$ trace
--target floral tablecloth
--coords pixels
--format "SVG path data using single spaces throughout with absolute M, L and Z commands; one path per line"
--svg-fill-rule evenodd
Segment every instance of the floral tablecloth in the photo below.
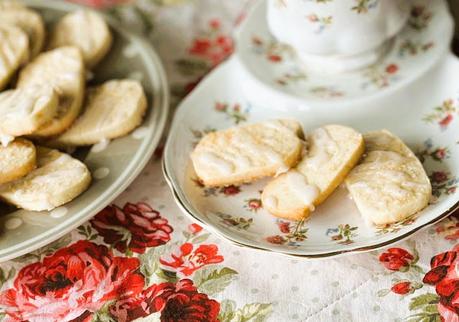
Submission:
M 0 266 L 0 321 L 131 321 L 137 319 L 148 321 L 362 321 L 459 321 L 459 213 L 401 243 L 379 251 L 320 261 L 311 261 L 258 252 L 234 246 L 189 221 L 176 205 L 162 175 L 160 162 L 161 148 L 136 181 L 115 201 L 91 220 L 66 236 L 46 247 Z M 148 37 L 159 52 L 166 66 L 175 104 L 195 86 L 203 76 L 232 53 L 234 45 L 231 35 L 251 4 L 251 0 L 149 0 L 127 1 L 103 0 L 80 0 L 85 4 L 97 7 L 116 17 L 125 27 Z

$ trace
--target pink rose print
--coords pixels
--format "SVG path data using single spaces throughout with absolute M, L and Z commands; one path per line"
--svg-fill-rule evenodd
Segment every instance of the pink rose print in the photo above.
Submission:
M 134 296 L 143 290 L 144 284 L 144 277 L 137 272 L 139 267 L 139 260 L 135 258 L 129 258 L 115 257 L 108 248 L 88 241 L 79 241 L 69 246 L 61 249 L 52 255 L 44 258 L 42 262 L 33 263 L 22 268 L 14 281 L 13 287 L 0 293 L 0 306 L 4 308 L 6 313 L 5 321 L 64 321 L 77 320 L 81 321 L 90 320 L 92 313 L 98 310 L 107 302 L 118 298 Z
M 134 204 L 130 203 L 126 203 L 122 210 L 115 205 L 109 206 L 104 209 L 100 212 L 91 220 L 91 224 L 103 238 L 106 243 L 114 245 L 115 248 L 121 252 L 125 252 L 128 250 L 138 253 L 143 254 L 147 247 L 154 247 L 165 244 L 170 240 L 173 229 L 168 223 L 167 219 L 163 218 L 158 212 L 154 210 L 146 203 L 140 203 Z
M 438 310 L 442 318 L 442 321 L 450 321 L 459 322 L 459 255 L 459 245 L 457 245 L 450 251 L 435 255 L 431 260 L 431 270 L 423 277 L 423 282 L 427 284 L 434 285 L 436 292 L 440 297 L 440 301 L 438 305 Z
M 169 255 L 165 257 L 160 258 L 160 263 L 165 267 L 179 272 L 186 276 L 193 274 L 197 270 L 207 265 L 219 263 L 223 262 L 224 258 L 219 254 L 217 245 L 212 244 L 206 245 L 199 245 L 196 249 L 194 244 L 189 243 L 185 243 Z
M 189 232 L 193 234 L 197 234 L 203 230 L 203 229 L 200 225 L 193 223 L 194 224 L 190 224 L 188 227 Z

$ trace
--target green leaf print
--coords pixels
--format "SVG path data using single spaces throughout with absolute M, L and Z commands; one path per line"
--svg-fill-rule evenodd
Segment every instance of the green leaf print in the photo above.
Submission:
M 243 307 L 235 312 L 234 316 L 231 320 L 231 322 L 260 322 L 265 321 L 268 316 L 272 313 L 272 304 L 262 303 L 251 303 L 253 304 L 248 304 Z
M 431 304 L 435 304 L 439 302 L 439 298 L 436 294 L 430 293 L 425 293 L 427 294 L 420 295 L 411 299 L 411 301 L 409 305 L 409 309 L 412 310 L 416 310 L 426 305 Z
M 147 286 L 151 285 L 153 281 L 153 277 L 159 267 L 159 258 L 162 254 L 165 248 L 162 247 L 154 247 L 156 248 L 151 248 L 146 252 L 139 257 L 141 262 L 140 271 L 145 277 Z
M 194 281 L 200 292 L 210 295 L 213 295 L 223 291 L 232 281 L 238 272 L 230 268 L 226 267 L 221 268 L 221 269 L 209 267 L 196 272 L 194 277 Z
M 233 318 L 235 314 L 236 305 L 235 301 L 231 300 L 223 300 L 220 304 L 220 310 L 219 314 L 218 319 L 221 322 L 230 322 Z
M 198 244 L 203 242 L 207 240 L 210 235 L 208 232 L 207 234 L 203 234 L 195 237 L 193 239 L 192 238 L 190 242 L 194 244 Z

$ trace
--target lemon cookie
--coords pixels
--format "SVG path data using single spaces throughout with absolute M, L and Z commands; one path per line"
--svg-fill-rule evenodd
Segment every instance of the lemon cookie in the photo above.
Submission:
M 262 177 L 275 175 L 286 171 L 297 163 L 303 149 L 303 143 L 298 137 L 301 127 L 298 122 L 286 120 L 275 120 L 241 126 L 211 133 L 203 137 L 192 153 L 191 157 L 196 173 L 206 186 L 221 186 L 251 182 Z
M 418 212 L 427 206 L 432 193 L 430 181 L 422 165 L 413 152 L 396 136 L 386 130 L 373 132 L 363 135 L 367 146 L 366 156 L 358 166 L 354 168 L 346 180 L 347 187 L 362 216 L 367 222 L 377 225 L 383 225 L 397 222 Z
M 36 150 L 34 145 L 29 141 L 22 139 L 16 139 L 5 147 L 0 144 L 0 184 L 1 184 L 18 179 L 26 175 L 34 169 L 36 164 Z
M 108 139 L 112 139 L 123 136 L 135 129 L 141 122 L 147 107 L 147 100 L 143 89 L 141 85 L 138 81 L 130 80 L 111 80 L 99 86 L 89 89 L 84 109 L 84 113 L 77 119 L 70 129 L 51 142 L 52 145 L 65 146 L 70 146 L 91 145 Z
M 51 34 L 49 47 L 54 48 L 71 45 L 79 48 L 82 52 L 85 65 L 90 68 L 95 66 L 108 52 L 112 43 L 112 36 L 110 30 L 102 16 L 95 12 L 90 10 L 78 10 L 64 16 L 55 26 Z
M 41 86 L 33 86 L 7 91 L 0 93 L 0 134 L 7 135 L 15 137 L 32 134 L 43 125 L 52 120 L 57 111 L 58 103 L 58 93 L 50 86 L 45 85 Z
M 30 55 L 29 59 L 34 57 L 39 54 L 43 47 L 45 36 L 45 28 L 43 20 L 38 13 L 19 4 L 4 2 L 0 4 L 0 22 L 6 24 L 15 26 L 21 29 L 21 30 L 28 35 Z
M 47 137 L 59 134 L 66 130 L 74 121 L 78 116 L 81 109 L 84 93 L 84 67 L 82 57 L 80 51 L 74 47 L 63 47 L 40 54 L 20 72 L 17 87 L 21 89 L 33 86 L 39 86 L 45 84 L 52 86 L 57 92 L 59 97 L 57 112 L 53 118 L 32 134 L 38 137 Z
M 0 187 L 0 198 L 20 208 L 33 211 L 51 210 L 64 204 L 72 200 L 86 190 L 91 181 L 91 176 L 89 171 L 84 164 L 68 155 L 58 151 L 41 147 L 37 147 L 37 168 L 22 178 L 2 185 Z
M 327 125 L 313 131 L 307 138 L 308 151 L 296 168 L 289 171 L 272 180 L 264 189 L 262 195 L 262 203 L 264 208 L 274 216 L 292 220 L 298 220 L 307 219 L 314 207 L 320 204 L 342 183 L 349 172 L 358 162 L 364 151 L 364 144 L 362 135 L 353 129 L 345 126 L 337 125 Z
M 0 24 L 0 90 L 6 87 L 12 77 L 23 61 L 24 62 L 29 56 L 29 40 L 26 34 L 20 28 L 10 25 Z

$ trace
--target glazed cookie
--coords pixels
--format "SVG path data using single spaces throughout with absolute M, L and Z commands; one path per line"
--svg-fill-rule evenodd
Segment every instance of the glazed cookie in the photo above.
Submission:
M 40 54 L 20 72 L 17 87 L 20 89 L 47 84 L 52 87 L 58 92 L 59 98 L 59 103 L 56 114 L 53 119 L 34 132 L 33 135 L 39 137 L 47 137 L 56 135 L 61 133 L 68 129 L 80 113 L 84 94 L 84 67 L 82 57 L 80 51 L 74 47 L 63 47 Z
M 7 135 L 14 137 L 32 134 L 45 124 L 51 121 L 57 111 L 58 103 L 58 94 L 53 88 L 47 85 L 41 86 L 33 86 L 7 91 L 0 93 L 0 134 Z
M 12 77 L 21 64 L 23 62 L 29 58 L 29 40 L 26 33 L 23 32 L 20 28 L 10 25 L 0 24 L 0 90 L 6 87 Z
M 72 200 L 86 190 L 91 181 L 91 176 L 89 171 L 83 163 L 67 155 L 56 150 L 39 147 L 37 149 L 37 168 L 19 180 L 13 181 L 0 186 L 0 198 L 20 208 L 33 211 L 51 210 Z
M 102 16 L 93 11 L 87 10 L 81 10 L 70 13 L 65 16 L 57 23 L 52 32 L 49 47 L 54 48 L 65 46 L 74 46 L 78 48 L 82 51 L 84 61 L 86 66 L 90 68 L 95 66 L 108 52 L 112 43 L 112 36 L 110 30 Z
M 347 187 L 362 216 L 367 222 L 377 225 L 383 225 L 393 223 L 404 219 L 418 212 L 427 206 L 432 192 L 430 181 L 422 165 L 415 155 L 402 141 L 387 130 L 364 134 L 367 151 L 366 156 L 363 160 L 350 174 L 346 180 Z
M 30 57 L 25 57 L 25 60 L 32 58 L 39 54 L 43 47 L 45 36 L 45 28 L 43 20 L 38 13 L 21 5 L 6 2 L 2 2 L 0 5 L 0 22 L 20 28 L 28 36 L 29 44 Z
M 0 185 L 20 178 L 26 175 L 34 169 L 36 164 L 36 150 L 34 145 L 29 141 L 22 139 L 17 139 L 10 143 L 9 143 L 7 147 L 0 145 Z
M 262 195 L 263 207 L 274 216 L 292 220 L 299 220 L 306 219 L 314 209 L 314 207 L 320 204 L 342 183 L 349 172 L 358 162 L 364 151 L 364 144 L 362 135 L 353 129 L 345 126 L 337 125 L 328 125 L 315 130 L 307 137 L 308 151 L 297 167 L 274 179 L 264 188 Z
M 99 86 L 89 89 L 85 105 L 84 112 L 76 121 L 71 128 L 56 139 L 50 142 L 52 145 L 63 146 L 75 146 L 95 144 L 103 140 L 112 139 L 126 135 L 134 129 L 142 122 L 142 118 L 147 108 L 147 100 L 141 84 L 137 81 L 131 80 L 111 80 Z
M 251 182 L 262 177 L 277 175 L 296 165 L 301 155 L 303 148 L 303 143 L 298 136 L 301 128 L 299 122 L 288 120 L 275 120 L 254 124 L 241 126 L 211 133 L 203 137 L 192 153 L 191 157 L 196 173 L 205 186 L 221 186 Z

